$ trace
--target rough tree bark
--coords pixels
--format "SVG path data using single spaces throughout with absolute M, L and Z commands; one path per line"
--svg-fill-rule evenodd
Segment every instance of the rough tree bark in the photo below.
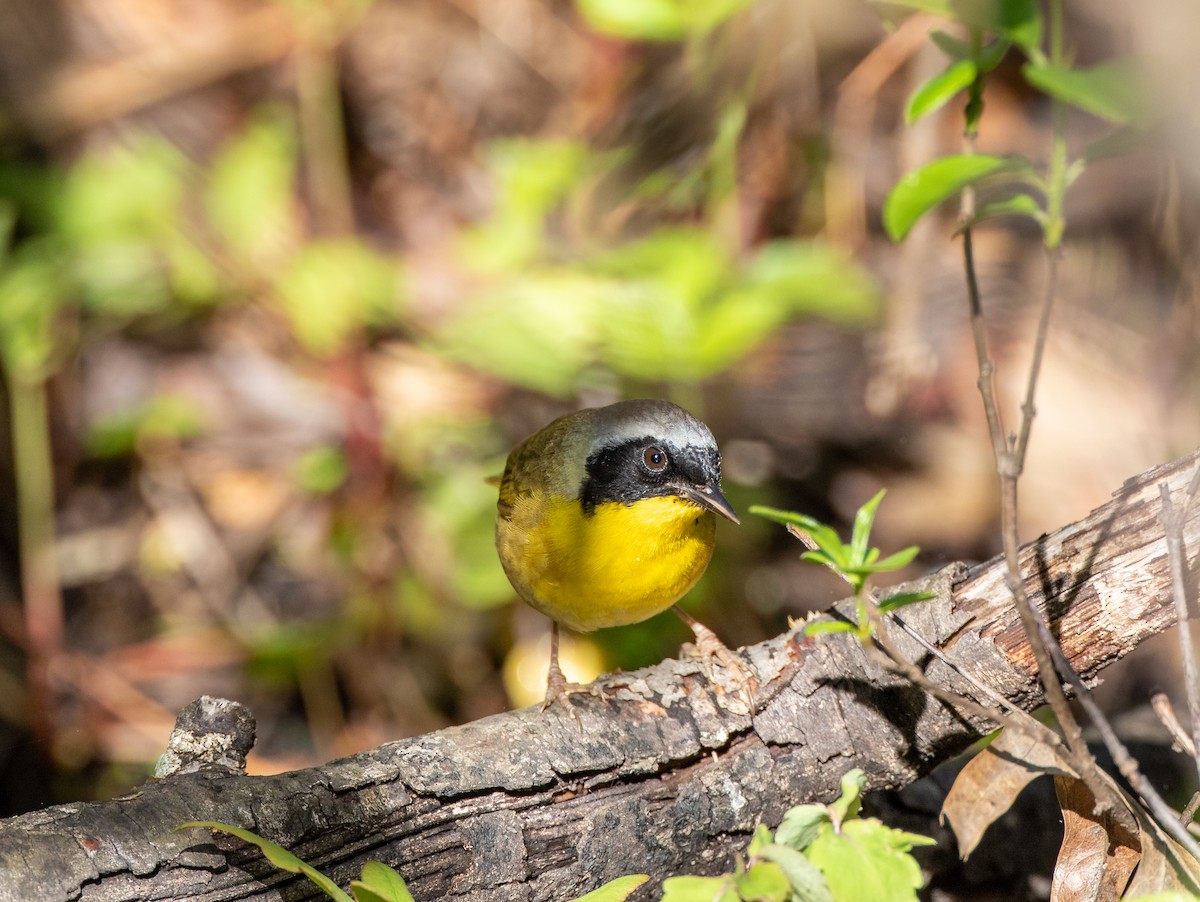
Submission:
M 421 901 L 448 898 L 469 902 L 567 899 L 621 874 L 645 872 L 655 876 L 644 892 L 672 873 L 711 873 L 728 867 L 758 821 L 774 824 L 793 803 L 832 798 L 846 769 L 863 766 L 874 789 L 904 786 L 965 747 L 987 729 L 884 670 L 845 634 L 805 641 L 794 631 L 744 651 L 763 680 L 753 717 L 732 688 L 708 683 L 691 660 L 676 661 L 604 680 L 606 699 L 578 697 L 579 723 L 560 708 L 521 710 L 394 743 L 317 768 L 255 778 L 238 772 L 236 750 L 194 773 L 176 773 L 111 801 L 58 806 L 0 822 L 0 900 L 295 899 L 313 895 L 304 879 L 280 874 L 239 841 L 198 830 L 171 832 L 187 819 L 217 820 L 245 826 L 286 846 L 345 885 L 372 858 L 397 867 Z M 1087 679 L 1175 621 L 1157 485 L 1166 481 L 1180 504 L 1199 452 L 1130 479 L 1109 502 L 1078 522 L 1025 546 L 1022 563 L 1028 592 L 1048 613 L 1069 658 Z M 966 670 L 1027 709 L 1042 701 L 1028 648 L 1009 600 L 1000 560 L 974 567 L 952 566 L 929 578 L 938 599 L 903 610 L 905 620 Z M 971 694 L 964 679 L 897 631 L 896 638 L 934 681 Z M 1185 548 L 1200 541 L 1200 504 L 1185 526 Z M 237 729 L 204 725 L 220 743 Z

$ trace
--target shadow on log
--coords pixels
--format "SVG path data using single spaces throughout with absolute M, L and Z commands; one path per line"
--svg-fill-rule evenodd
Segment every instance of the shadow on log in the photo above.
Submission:
M 285 846 L 345 886 L 373 858 L 402 872 L 417 899 L 474 902 L 569 899 L 623 873 L 650 873 L 654 878 L 637 898 L 650 898 L 662 877 L 678 873 L 706 874 L 727 870 L 758 822 L 774 825 L 790 805 L 834 798 L 843 772 L 857 765 L 866 771 L 872 789 L 903 787 L 960 751 L 991 727 L 963 715 L 886 671 L 848 634 L 804 640 L 801 628 L 743 651 L 763 683 L 752 714 L 734 687 L 708 683 L 689 659 L 604 678 L 605 698 L 575 697 L 577 720 L 560 707 L 516 711 L 402 741 L 315 768 L 266 777 L 249 777 L 239 770 L 253 730 L 245 711 L 233 703 L 202 699 L 184 711 L 165 760 L 170 773 L 112 801 L 58 806 L 0 822 L 0 900 L 299 899 L 314 894 L 305 879 L 278 872 L 240 841 L 199 830 L 172 832 L 187 820 L 217 820 L 248 828 Z M 1052 616 L 1052 626 L 1085 681 L 1175 620 L 1157 487 L 1165 481 L 1180 503 L 1198 457 L 1194 454 L 1129 480 L 1108 503 L 1081 520 L 1024 547 L 1023 568 L 1030 596 Z M 971 570 L 957 564 L 907 588 L 936 591 L 937 599 L 904 609 L 903 619 L 965 671 L 1027 709 L 1042 701 L 1032 660 L 1006 590 L 1003 563 L 996 558 Z M 969 683 L 898 630 L 895 639 L 932 680 L 970 697 Z M 1200 540 L 1200 505 L 1194 505 L 1183 536 L 1188 549 Z

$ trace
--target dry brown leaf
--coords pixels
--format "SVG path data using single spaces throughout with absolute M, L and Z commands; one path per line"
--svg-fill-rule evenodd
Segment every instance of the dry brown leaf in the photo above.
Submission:
M 1096 798 L 1083 780 L 1071 777 L 1056 775 L 1054 779 L 1056 792 L 1063 815 L 1064 835 L 1056 863 L 1051 890 L 1051 902 L 1109 902 L 1119 899 L 1141 857 L 1141 844 L 1139 838 L 1129 833 L 1109 810 L 1096 814 Z
M 1016 732 L 1005 730 L 991 744 L 972 759 L 958 775 L 943 804 L 941 818 L 949 822 L 958 840 L 960 856 L 965 860 L 976 847 L 988 827 L 1008 810 L 1022 790 L 1035 778 L 1046 774 L 1075 776 L 1059 757 L 1056 749 L 1047 743 Z
M 1141 860 L 1126 893 L 1127 898 L 1171 891 L 1181 891 L 1195 896 L 1200 894 L 1200 863 L 1185 850 L 1159 826 L 1141 805 L 1131 805 L 1141 831 Z

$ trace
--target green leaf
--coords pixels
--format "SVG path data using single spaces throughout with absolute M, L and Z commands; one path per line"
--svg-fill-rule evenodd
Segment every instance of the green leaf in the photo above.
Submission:
M 57 348 L 64 339 L 64 330 L 55 326 L 58 312 L 67 301 L 72 284 L 65 274 L 69 267 L 69 259 L 64 248 L 47 237 L 24 241 L 9 257 L 0 272 L 0 358 L 10 374 L 32 379 L 42 379 Z
M 929 36 L 934 44 L 953 60 L 971 60 L 973 51 L 970 43 L 939 29 L 931 29 Z
M 951 6 L 951 0 L 873 0 L 878 4 L 886 6 L 895 6 L 929 13 L 947 18 L 953 18 L 953 12 Z
M 746 872 L 737 876 L 736 881 L 738 896 L 745 902 L 787 902 L 791 891 L 790 883 L 783 870 L 777 863 L 769 861 L 760 861 L 751 865 Z
M 351 239 L 313 241 L 304 246 L 292 264 L 280 277 L 276 286 L 279 299 L 300 342 L 314 354 L 325 356 L 334 354 L 355 334 L 369 325 L 391 319 L 397 312 L 401 287 L 401 271 L 396 263 L 373 250 L 363 242 Z
M 305 876 L 336 902 L 353 902 L 352 898 L 338 887 L 332 880 L 281 846 L 263 838 L 248 830 L 219 822 L 205 821 L 189 821 L 175 828 L 176 831 L 197 827 L 215 830 L 233 835 L 259 848 L 270 863 L 283 870 Z
M 576 6 L 583 18 L 592 29 L 603 34 L 628 40 L 663 41 L 680 41 L 687 35 L 684 13 L 673 0 L 576 0 Z
M 798 527 L 810 537 L 820 550 L 816 552 L 809 550 L 802 554 L 803 559 L 829 564 L 841 570 L 848 566 L 850 561 L 848 548 L 844 545 L 834 529 L 807 515 L 754 504 L 750 509 L 750 513 L 781 523 Z
M 862 325 L 877 315 L 880 308 L 880 290 L 873 277 L 840 248 L 821 241 L 776 240 L 763 245 L 745 268 L 745 292 L 766 297 L 775 307 L 782 307 L 789 315 L 799 313 L 822 316 L 833 321 L 850 325 Z
M 901 550 L 871 565 L 871 572 L 885 572 L 900 569 L 909 564 L 919 554 L 919 546 L 914 545 Z
M 370 861 L 363 865 L 361 880 L 352 881 L 351 890 L 357 902 L 415 902 L 403 879 L 394 869 L 378 861 Z
M 1031 218 L 1041 226 L 1045 220 L 1045 214 L 1041 206 L 1036 199 L 1029 195 L 1021 193 L 999 200 L 987 202 L 979 206 L 968 224 L 972 226 L 984 221 L 1008 215 L 1025 216 Z
M 975 28 L 1005 36 L 1028 52 L 1038 52 L 1042 31 L 1042 17 L 1037 0 L 950 0 L 953 18 Z
M 245 129 L 225 144 L 211 165 L 204 201 L 209 220 L 235 258 L 245 264 L 265 269 L 277 264 L 290 249 L 297 236 L 295 187 L 297 163 L 295 128 L 288 114 L 280 107 L 271 106 L 260 110 Z
M 759 850 L 766 847 L 774 842 L 772 831 L 765 825 L 760 823 L 757 826 L 749 844 L 746 850 L 746 856 L 751 859 L 758 857 Z
M 327 494 L 334 491 L 344 483 L 350 471 L 345 455 L 340 448 L 330 445 L 322 445 L 310 449 L 303 454 L 294 466 L 294 475 L 297 483 L 305 492 L 318 495 Z
M 878 603 L 878 609 L 882 612 L 890 612 L 921 601 L 930 600 L 938 597 L 936 593 L 924 592 L 902 592 L 889 596 Z
M 753 0 L 575 0 L 578 10 L 590 27 L 601 33 L 626 40 L 655 41 L 679 41 L 692 36 L 703 35 L 749 4 Z
M 1028 163 L 1022 160 L 988 155 L 972 154 L 943 157 L 907 174 L 893 187 L 884 204 L 883 219 L 885 230 L 893 240 L 900 241 L 923 215 L 954 196 L 965 187 L 995 174 L 1028 167 Z
M 876 495 L 858 509 L 852 528 L 850 551 L 850 561 L 853 566 L 858 567 L 867 561 L 870 533 L 878 507 L 886 493 L 886 489 L 881 489 Z
M 181 440 L 195 437 L 203 433 L 204 421 L 203 411 L 192 399 L 166 393 L 159 393 L 137 407 L 100 414 L 88 426 L 85 444 L 89 453 L 100 458 L 111 458 L 133 453 L 139 442 L 146 440 Z
M 844 774 L 840 782 L 841 794 L 828 806 L 841 824 L 857 816 L 861 808 L 861 797 L 867 783 L 865 773 L 859 768 L 853 768 Z
M 1135 124 L 1144 126 L 1147 122 L 1149 105 L 1140 85 L 1137 69 L 1130 60 L 1114 60 L 1086 69 L 1075 69 L 1047 64 L 1026 63 L 1022 68 L 1023 77 L 1033 86 L 1055 98 L 1119 125 Z
M 623 902 L 636 889 L 649 879 L 649 875 L 628 875 L 616 879 L 572 901 L 575 902 Z
M 660 902 L 739 902 L 738 895 L 734 886 L 732 877 L 708 877 L 682 876 L 668 878 L 663 881 L 663 892 Z
M 979 73 L 975 62 L 969 59 L 960 59 L 953 63 L 945 70 L 934 76 L 918 87 L 911 97 L 905 109 L 905 121 L 911 125 L 925 116 L 941 108 L 957 94 L 972 84 Z
M 983 46 L 975 60 L 979 72 L 989 72 L 995 69 L 1013 44 L 1009 39 L 999 38 Z
M 894 836 L 901 831 L 892 831 L 875 819 L 846 821 L 839 832 L 827 826 L 808 849 L 808 857 L 823 873 L 835 899 L 842 901 L 870 899 L 874 902 L 916 902 L 918 890 L 923 882 L 920 867 L 908 852 L 912 844 L 906 837 L 912 834 Z
M 752 505 L 749 509 L 750 513 L 784 524 L 796 525 L 807 531 L 819 528 L 823 525 L 811 516 L 795 512 L 758 505 Z
M 805 628 L 805 635 L 810 636 L 835 633 L 854 632 L 858 631 L 858 626 L 855 624 L 839 620 L 826 621 L 822 620 L 808 624 Z
M 791 847 L 774 843 L 760 849 L 760 856 L 779 865 L 790 884 L 794 899 L 798 902 L 835 902 L 827 882 L 819 869 L 808 860 L 802 853 Z M 816 836 L 815 825 L 812 836 Z
M 816 839 L 819 826 L 830 822 L 829 812 L 826 806 L 817 804 L 806 804 L 791 808 L 785 814 L 775 834 L 775 842 L 801 852 Z

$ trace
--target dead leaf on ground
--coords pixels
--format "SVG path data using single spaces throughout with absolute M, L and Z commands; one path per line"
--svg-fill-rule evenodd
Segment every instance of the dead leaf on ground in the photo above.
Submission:
M 960 855 L 965 860 L 977 846 L 988 827 L 1009 809 L 1023 789 L 1037 777 L 1048 774 L 1075 776 L 1051 745 L 1022 734 L 1006 730 L 974 758 L 959 773 L 943 804 L 941 818 L 949 822 L 958 840 Z
M 1130 833 L 1110 811 L 1096 812 L 1096 798 L 1082 779 L 1056 775 L 1054 780 L 1057 797 L 1063 814 L 1064 834 L 1054 872 L 1051 891 L 1051 902 L 1108 902 L 1119 899 L 1141 857 L 1141 843 L 1138 837 Z

